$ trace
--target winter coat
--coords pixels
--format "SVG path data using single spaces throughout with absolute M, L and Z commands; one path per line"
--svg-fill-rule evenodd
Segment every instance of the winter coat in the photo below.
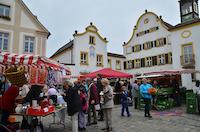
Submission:
M 148 93 L 148 89 L 152 88 L 152 85 L 148 84 L 143 84 L 141 85 L 140 86 L 140 93 L 142 96 L 144 98 L 148 99 L 152 99 L 152 95 Z
M 90 83 L 89 90 L 89 103 L 90 105 L 93 99 L 95 101 L 94 105 L 99 104 L 99 98 L 97 89 L 96 85 L 92 83 L 91 85 Z
M 128 107 L 128 92 L 127 91 L 123 91 L 121 95 L 121 102 L 123 105 L 127 105 Z
M 19 94 L 19 88 L 15 86 L 11 86 L 11 88 L 10 86 L 6 92 L 5 92 L 0 101 L 0 105 L 2 109 L 7 111 L 10 112 L 14 112 L 15 108 L 15 100 L 16 98 Z
M 102 109 L 106 109 L 113 108 L 114 105 L 113 100 L 113 90 L 111 86 L 109 85 L 108 87 L 103 90 L 104 95 L 103 96 L 103 100 L 104 100 L 102 105 Z
M 85 114 L 87 111 L 88 107 L 86 93 L 85 92 L 81 92 L 80 94 L 80 98 L 82 106 L 82 110 Z
M 64 96 L 64 99 L 67 103 L 67 111 L 69 116 L 71 116 L 75 114 L 76 113 L 81 111 L 81 103 L 80 96 L 78 92 L 78 89 L 73 87 L 71 87 L 66 90 L 65 91 L 66 96 Z

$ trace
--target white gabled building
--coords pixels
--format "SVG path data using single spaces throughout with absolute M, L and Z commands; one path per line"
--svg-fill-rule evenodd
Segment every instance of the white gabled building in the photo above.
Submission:
M 195 80 L 200 80 L 200 59 L 198 59 L 200 56 L 200 44 L 199 46 L 200 38 L 199 36 L 200 32 L 200 23 L 198 7 L 198 0 L 180 0 L 180 9 L 181 23 L 173 26 L 163 20 L 161 16 L 159 17 L 155 14 L 146 10 L 144 14 L 140 16 L 134 29 L 131 37 L 129 41 L 123 43 L 124 54 L 127 60 L 124 62 L 125 70 L 126 72 L 134 74 L 142 74 L 148 72 L 154 72 L 162 70 L 172 70 L 189 69 L 197 72 L 190 74 L 181 74 L 182 86 L 189 88 L 195 88 Z
M 111 64 L 113 68 L 116 67 L 117 70 L 121 70 L 123 67 L 123 59 L 126 58 L 122 55 L 112 54 L 107 55 L 107 45 L 108 41 L 100 35 L 97 28 L 91 22 L 90 25 L 86 27 L 84 32 L 79 34 L 76 30 L 74 34 L 74 39 L 62 47 L 51 56 L 50 58 L 60 62 L 62 64 L 64 64 L 71 69 L 72 73 L 72 76 L 76 77 L 82 74 L 89 73 L 103 68 L 107 68 L 108 66 L 108 61 L 113 58 L 115 58 L 115 60 L 111 60 Z M 114 66 L 117 61 L 117 66 L 118 67 Z

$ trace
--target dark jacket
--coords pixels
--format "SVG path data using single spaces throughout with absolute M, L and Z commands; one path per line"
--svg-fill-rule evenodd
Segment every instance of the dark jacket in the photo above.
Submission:
M 95 84 L 90 84 L 89 89 L 89 93 L 90 91 L 89 96 L 89 104 L 91 104 L 91 101 L 94 100 L 95 101 L 95 105 L 99 103 L 99 98 L 97 88 Z
M 128 107 L 128 91 L 123 91 L 123 93 L 121 95 L 121 101 L 122 105 L 127 105 Z
M 64 98 L 64 99 L 67 103 L 67 111 L 69 116 L 71 116 L 78 112 L 80 112 L 82 108 L 81 107 L 80 95 L 78 93 L 78 89 L 77 89 L 73 87 L 68 88 L 70 89 L 65 90 L 66 97 L 65 95 Z
M 101 80 L 103 79 L 99 78 L 97 80 L 96 87 L 97 85 L 98 95 L 99 95 L 102 90 L 103 92 L 103 86 L 101 82 Z

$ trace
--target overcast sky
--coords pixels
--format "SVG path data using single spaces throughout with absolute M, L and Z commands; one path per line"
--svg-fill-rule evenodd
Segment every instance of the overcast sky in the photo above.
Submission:
M 159 16 L 162 15 L 163 19 L 173 25 L 174 25 L 180 22 L 179 4 L 177 0 L 23 0 L 29 8 L 38 18 L 43 25 L 52 33 L 48 40 L 47 51 L 47 57 L 51 56 L 56 50 L 68 42 L 73 38 L 73 34 L 75 30 L 82 32 L 84 31 L 86 26 L 88 26 L 91 21 L 96 25 L 99 30 L 99 33 L 109 41 L 108 46 L 108 51 L 116 53 L 122 53 L 122 45 L 124 41 L 127 42 L 131 36 L 134 27 L 140 15 L 142 15 L 146 9 L 155 13 Z

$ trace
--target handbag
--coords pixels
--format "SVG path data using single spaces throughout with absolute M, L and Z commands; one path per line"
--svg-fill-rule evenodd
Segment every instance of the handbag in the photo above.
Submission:
M 100 104 L 96 104 L 98 105 L 95 105 L 95 110 L 100 110 Z

